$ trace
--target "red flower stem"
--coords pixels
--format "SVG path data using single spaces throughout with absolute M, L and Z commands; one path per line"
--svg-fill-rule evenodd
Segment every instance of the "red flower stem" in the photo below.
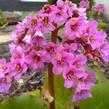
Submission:
M 52 102 L 50 104 L 50 109 L 55 109 L 55 99 L 54 86 L 54 79 L 52 71 L 52 64 L 49 64 L 48 69 L 48 83 L 49 91 L 50 95 L 54 98 Z M 51 40 L 52 42 L 56 43 L 57 36 L 58 30 L 59 29 L 55 29 L 52 33 Z

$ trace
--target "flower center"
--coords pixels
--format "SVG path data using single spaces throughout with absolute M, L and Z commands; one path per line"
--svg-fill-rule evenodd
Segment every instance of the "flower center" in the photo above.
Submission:
M 77 24 L 73 24 L 75 25 L 71 25 L 71 29 L 74 31 L 77 31 L 78 29 L 78 28 Z
M 49 17 L 47 16 L 45 16 L 43 20 L 44 22 L 44 24 L 48 24 L 49 20 Z
M 5 77 L 9 77 L 10 75 L 8 71 L 5 75 Z
M 51 54 L 53 54 L 55 51 L 54 47 L 49 47 L 48 49 L 47 47 L 47 52 Z
M 41 57 L 40 59 L 40 56 L 37 55 L 33 57 L 33 60 L 36 62 L 40 61 Z
M 59 63 L 57 64 L 64 65 L 65 64 L 65 60 L 66 59 L 62 58 L 56 62 Z
M 46 13 L 50 13 L 51 10 L 50 5 L 45 5 L 44 8 L 44 12 Z
M 77 61 L 76 61 L 72 64 L 74 65 L 78 68 L 82 67 L 81 66 L 79 62 Z
M 68 80 L 72 80 L 74 77 L 74 72 L 70 71 L 66 74 Z
M 79 94 L 82 95 L 86 94 L 86 90 L 81 90 Z
M 91 80 L 92 79 L 88 76 L 85 80 L 85 82 L 90 82 Z
M 22 68 L 20 64 L 15 64 L 15 69 L 17 73 L 18 71 L 18 73 L 22 71 Z
M 90 42 L 93 43 L 96 41 L 96 38 L 93 36 L 90 37 Z
M 5 66 L 0 66 L 0 69 L 4 71 L 8 68 Z
M 1 82 L 3 83 L 1 84 L 7 84 L 7 79 L 5 78 L 3 78 Z
M 32 19 L 32 21 L 30 23 L 31 26 L 34 27 L 35 27 L 37 22 L 36 19 Z
M 57 11 L 56 16 L 60 17 L 62 15 L 59 11 L 58 13 Z

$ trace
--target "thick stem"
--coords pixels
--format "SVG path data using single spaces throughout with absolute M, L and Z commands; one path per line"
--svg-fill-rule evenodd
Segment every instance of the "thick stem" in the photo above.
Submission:
M 49 92 L 50 94 L 53 98 L 53 100 L 50 104 L 50 109 L 55 109 L 55 100 L 54 87 L 54 79 L 52 71 L 52 64 L 49 64 L 48 69 L 48 78 Z
M 49 91 L 50 95 L 54 98 L 53 102 L 50 103 L 50 109 L 55 109 L 55 99 L 54 86 L 54 79 L 52 71 L 52 64 L 49 64 L 48 69 L 48 81 Z M 58 30 L 57 29 L 53 31 L 52 34 L 51 41 L 55 43 L 56 43 L 57 35 Z

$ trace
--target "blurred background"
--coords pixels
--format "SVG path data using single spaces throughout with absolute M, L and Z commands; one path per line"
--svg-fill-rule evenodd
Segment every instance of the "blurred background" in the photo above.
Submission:
M 0 0 L 0 8 L 3 10 L 10 10 L 8 11 L 17 10 L 21 10 L 25 11 L 30 10 L 39 10 L 43 4 L 44 4 L 49 1 L 47 0 Z M 105 4 L 107 8 L 109 8 L 108 3 L 109 5 L 109 1 L 107 0 L 94 0 L 95 2 L 100 3 L 104 3 Z M 50 1 L 57 1 L 55 0 L 48 0 Z

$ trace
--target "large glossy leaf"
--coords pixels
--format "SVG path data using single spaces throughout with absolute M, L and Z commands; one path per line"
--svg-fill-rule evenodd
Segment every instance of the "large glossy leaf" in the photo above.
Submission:
M 0 104 L 0 109 L 48 109 L 47 106 L 47 104 L 46 106 L 42 100 L 41 100 L 39 96 L 32 96 L 25 94 L 27 95 L 18 96 L 20 97 L 15 97 L 11 99 L 6 100 L 1 103 Z
M 73 109 L 73 102 L 72 104 L 71 100 L 73 94 L 73 90 L 71 89 L 66 89 L 64 86 L 64 81 L 62 77 L 63 76 L 54 76 L 55 84 L 55 93 L 56 105 L 56 109 Z
M 109 83 L 103 83 L 101 84 L 95 85 L 92 90 L 92 94 L 94 96 L 91 98 L 80 102 L 80 109 L 108 109 L 109 107 Z

